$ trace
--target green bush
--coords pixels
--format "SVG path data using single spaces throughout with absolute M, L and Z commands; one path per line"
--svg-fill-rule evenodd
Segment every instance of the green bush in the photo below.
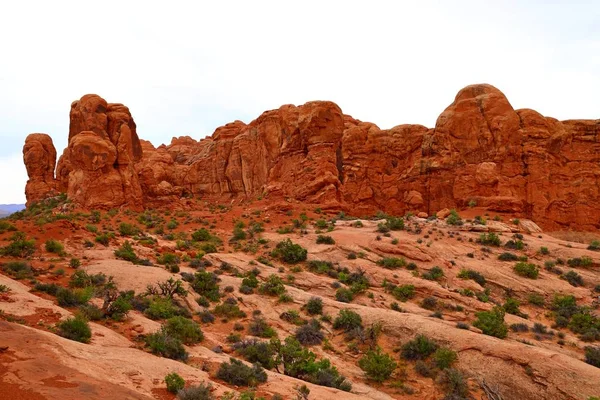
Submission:
M 164 319 L 168 319 L 174 317 L 178 313 L 178 309 L 173 303 L 171 299 L 156 296 L 150 300 L 150 302 L 144 313 L 148 318 L 155 320 Z
M 81 261 L 77 258 L 71 258 L 69 264 L 70 267 L 74 269 L 76 269 L 80 267 L 81 265 Z
M 395 231 L 399 230 L 403 230 L 405 227 L 404 219 L 401 217 L 388 217 L 386 218 L 386 222 L 385 224 L 389 230 Z
M 368 379 L 375 381 L 380 383 L 388 379 L 396 368 L 397 364 L 390 355 L 383 352 L 378 346 L 375 350 L 370 350 L 359 360 L 358 365 L 365 373 Z
M 448 348 L 442 348 L 437 349 L 433 355 L 433 359 L 436 366 L 440 369 L 446 369 L 451 367 L 456 361 L 458 357 L 456 352 Z
M 585 352 L 585 362 L 598 368 L 600 368 L 600 347 L 596 347 L 588 346 L 584 348 Z
M 75 318 L 70 318 L 57 324 L 57 332 L 59 335 L 68 339 L 84 343 L 89 343 L 92 334 L 88 322 L 83 318 L 79 316 L 73 317 Z
M 460 371 L 453 368 L 447 368 L 440 373 L 438 380 L 446 392 L 444 399 L 453 400 L 457 400 L 470 399 L 469 386 L 463 375 Z
M 19 261 L 15 261 L 11 262 L 8 262 L 2 265 L 2 270 L 9 275 L 17 280 L 29 278 L 33 275 L 33 271 L 30 265 L 27 263 Z
M 336 290 L 335 296 L 336 300 L 345 303 L 349 303 L 353 300 L 354 296 L 354 294 L 351 289 L 345 288 L 340 288 Z
M 169 334 L 163 329 L 162 329 L 154 333 L 147 335 L 145 340 L 147 345 L 153 354 L 172 359 L 185 361 L 188 357 L 188 354 L 185 350 L 181 341 L 177 338 Z
M 80 306 L 78 310 L 85 319 L 92 321 L 96 321 L 100 320 L 104 318 L 104 312 L 98 307 L 92 304 L 85 304 Z
M 406 266 L 406 260 L 403 258 L 391 257 L 387 257 L 381 259 L 377 261 L 377 265 L 381 266 L 388 269 L 393 269 L 400 268 Z
M 138 258 L 134 251 L 132 246 L 130 242 L 126 240 L 119 249 L 118 249 L 114 251 L 114 255 L 118 258 L 134 263 L 134 264 L 138 262 Z
M 539 268 L 535 265 L 531 263 L 522 262 L 518 262 L 513 268 L 514 270 L 518 275 L 532 279 L 537 279 L 537 278 L 539 274 Z
M 135 236 L 139 234 L 140 232 L 139 228 L 135 225 L 123 222 L 119 225 L 118 229 L 121 236 Z
M 163 265 L 168 265 L 179 264 L 181 260 L 180 259 L 176 254 L 172 253 L 165 253 L 163 254 L 157 258 L 157 263 Z
M 307 256 L 307 250 L 303 248 L 299 245 L 294 243 L 289 239 L 285 239 L 287 240 L 282 241 L 277 244 L 276 249 L 272 251 L 272 256 L 278 258 L 287 263 L 292 264 L 298 263 L 306 260 Z
M 204 338 L 203 333 L 198 324 L 192 320 L 181 316 L 176 316 L 168 319 L 163 327 L 166 333 L 178 339 L 186 345 L 192 345 L 201 342 Z
M 167 387 L 167 390 L 172 393 L 176 394 L 182 389 L 185 387 L 185 381 L 181 376 L 174 372 L 173 373 L 166 375 L 164 379 L 165 382 Z
M 356 328 L 362 327 L 362 319 L 360 315 L 353 311 L 346 309 L 342 309 L 334 321 L 333 328 L 336 329 L 344 329 L 345 331 L 349 331 Z
M 486 282 L 486 280 L 484 276 L 480 273 L 476 271 L 472 270 L 463 269 L 459 272 L 458 277 L 462 279 L 470 279 L 476 282 L 481 286 L 485 286 Z
M 54 253 L 61 256 L 65 254 L 64 250 L 64 246 L 59 242 L 53 239 L 50 239 L 45 242 L 45 249 L 47 252 Z
M 314 319 L 308 323 L 301 326 L 297 329 L 294 335 L 299 342 L 304 345 L 314 345 L 321 344 L 324 338 L 324 334 L 321 330 L 321 326 L 319 322 Z
M 504 321 L 505 311 L 500 307 L 495 307 L 490 311 L 484 311 L 476 313 L 477 320 L 472 325 L 480 329 L 481 329 L 484 334 L 504 339 L 507 335 L 508 329 Z
M 255 386 L 260 383 L 263 383 L 267 381 L 267 374 L 259 364 L 254 364 L 253 367 L 249 367 L 240 361 L 230 357 L 229 363 L 222 363 L 217 372 L 217 378 L 222 380 L 232 385 L 239 386 Z
M 524 246 L 524 244 L 522 240 L 516 240 L 512 239 L 507 241 L 504 246 L 506 248 L 516 250 L 523 250 Z
M 499 237 L 496 233 L 491 232 L 487 233 L 481 234 L 479 239 L 481 243 L 482 244 L 488 246 L 500 246 L 501 242 Z
M 514 315 L 520 315 L 521 313 L 519 309 L 520 303 L 517 299 L 510 297 L 508 298 L 507 298 L 503 307 L 506 313 Z
M 259 293 L 268 295 L 273 296 L 277 296 L 283 294 L 286 290 L 285 286 L 282 279 L 274 274 L 272 274 L 267 277 L 266 281 L 262 283 L 259 287 Z
M 202 228 L 198 230 L 194 232 L 193 232 L 191 236 L 193 241 L 199 242 L 210 241 L 212 237 L 211 233 L 206 229 Z
M 98 235 L 95 237 L 95 241 L 98 243 L 105 245 L 103 246 L 108 246 L 111 238 L 112 237 L 111 235 L 107 233 L 103 233 L 103 234 Z
M 410 341 L 404 344 L 401 349 L 401 355 L 403 359 L 410 360 L 421 360 L 426 358 L 432 354 L 438 349 L 438 345 L 433 341 L 424 335 L 420 334 Z
M 579 258 L 568 259 L 566 264 L 570 267 L 588 267 L 592 266 L 593 262 L 592 258 L 585 256 L 583 256 Z
M 73 307 L 83 305 L 87 303 L 92 297 L 94 293 L 94 289 L 91 287 L 87 287 L 85 288 L 72 290 L 67 288 L 61 288 L 56 291 L 56 296 L 58 303 L 61 307 Z
M 247 339 L 234 344 L 233 346 L 234 350 L 248 361 L 252 363 L 259 363 L 263 368 L 270 369 L 275 367 L 277 363 L 275 350 L 269 342 L 262 341 L 255 339 Z
M 178 392 L 177 397 L 178 400 L 214 400 L 215 398 L 212 392 L 212 386 L 203 382 L 196 386 L 192 386 L 187 388 L 183 388 Z
M 508 252 L 504 252 L 498 256 L 498 259 L 502 261 L 515 261 L 519 260 L 519 258 L 516 254 Z
M 562 278 L 564 279 L 570 284 L 575 287 L 583 286 L 584 282 L 582 276 L 576 272 L 572 270 L 563 275 Z
M 22 232 L 15 232 L 10 238 L 10 242 L 7 246 L 3 247 L 0 251 L 0 255 L 2 255 L 10 257 L 25 258 L 33 255 L 36 249 L 34 240 L 27 240 L 25 234 Z
M 422 275 L 423 278 L 429 280 L 437 281 L 444 277 L 444 272 L 439 266 L 435 266 L 432 268 L 427 272 L 423 274 Z
M 251 321 L 248 326 L 248 330 L 251 335 L 264 338 L 269 338 L 277 336 L 276 331 L 271 327 L 269 325 L 265 319 L 261 317 L 256 316 Z
M 593 240 L 587 248 L 589 250 L 595 251 L 599 251 L 600 249 L 600 241 L 596 240 Z
M 455 209 L 451 210 L 449 215 L 446 219 L 446 224 L 451 225 L 458 226 L 463 225 L 463 222 Z
M 317 297 L 311 297 L 306 304 L 306 309 L 307 313 L 311 315 L 322 314 L 323 308 L 323 302 L 321 298 Z
M 242 318 L 246 317 L 246 313 L 241 310 L 237 304 L 231 301 L 226 301 L 221 304 L 217 305 L 213 311 L 214 315 L 228 319 Z
M 218 276 L 214 273 L 205 271 L 195 272 L 193 281 L 190 284 L 193 290 L 200 295 L 204 296 L 212 301 L 218 301 L 220 298 L 218 281 L 219 281 Z
M 328 244 L 332 245 L 335 244 L 335 239 L 334 241 L 333 237 L 326 235 L 318 235 L 316 242 L 318 244 Z
M 407 301 L 409 299 L 413 298 L 415 295 L 415 289 L 414 285 L 410 284 L 404 284 L 406 285 L 396 286 L 392 291 L 392 295 L 397 299 L 403 302 Z
M 545 299 L 544 296 L 538 293 L 530 293 L 528 296 L 528 303 L 541 307 L 543 307 L 545 303 Z

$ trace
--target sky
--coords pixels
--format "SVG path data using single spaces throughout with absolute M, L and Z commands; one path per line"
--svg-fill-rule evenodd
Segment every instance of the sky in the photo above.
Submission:
M 105 0 L 101 2 L 59 0 L 53 1 L 20 0 L 0 3 L 0 169 L 4 189 L 0 191 L 0 203 L 23 203 L 27 175 L 22 162 L 22 146 L 28 133 L 41 132 L 51 134 L 59 156 L 67 143 L 70 103 L 88 93 L 97 93 L 109 101 L 128 105 L 136 122 L 139 136 L 157 144 L 170 142 L 172 137 L 187 135 L 199 139 L 212 134 L 218 126 L 237 119 L 248 123 L 265 111 L 286 104 L 301 104 L 313 100 L 334 100 L 345 113 L 387 129 L 402 123 L 417 123 L 431 127 L 461 88 L 472 83 L 490 83 L 504 92 L 514 108 L 530 108 L 559 119 L 600 118 L 600 1 L 400 1 L 305 0 L 301 1 L 164 1 Z

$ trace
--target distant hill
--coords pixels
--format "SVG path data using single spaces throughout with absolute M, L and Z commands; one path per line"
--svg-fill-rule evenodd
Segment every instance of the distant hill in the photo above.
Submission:
M 22 204 L 0 204 L 0 218 L 3 217 L 7 216 L 13 213 L 24 209 L 26 205 Z

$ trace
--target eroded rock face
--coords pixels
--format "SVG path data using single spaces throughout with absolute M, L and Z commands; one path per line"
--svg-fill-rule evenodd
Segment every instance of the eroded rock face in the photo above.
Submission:
M 324 203 L 342 208 L 353 214 L 361 215 L 381 210 L 397 214 L 409 211 L 431 215 L 443 209 L 466 207 L 470 203 L 496 211 L 513 213 L 533 220 L 546 229 L 596 229 L 600 227 L 600 162 L 600 120 L 557 121 L 530 110 L 514 110 L 504 94 L 490 84 L 470 85 L 460 91 L 453 102 L 439 117 L 433 130 L 420 125 L 401 125 L 383 131 L 375 125 L 344 115 L 336 104 L 329 102 L 310 102 L 301 106 L 286 105 L 264 113 L 249 125 L 238 120 L 218 128 L 211 137 L 197 141 L 189 137 L 173 138 L 169 145 L 154 146 L 138 139 L 135 122 L 126 106 L 108 103 L 97 95 L 86 95 L 71 105 L 69 144 L 59 161 L 54 182 L 51 158 L 41 159 L 42 150 L 31 152 L 29 164 L 28 202 L 44 196 L 49 182 L 83 207 L 156 207 L 183 204 L 188 195 L 214 200 L 264 196 L 293 198 L 301 201 Z M 25 146 L 43 150 L 43 145 L 31 139 Z

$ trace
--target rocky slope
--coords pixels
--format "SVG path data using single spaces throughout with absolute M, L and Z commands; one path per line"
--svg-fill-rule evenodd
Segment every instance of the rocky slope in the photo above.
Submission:
M 134 211 L 84 212 L 58 198 L 37 205 L 0 223 L 0 392 L 13 399 L 174 399 L 165 389 L 165 375 L 176 372 L 190 385 L 210 382 L 213 399 L 251 399 L 249 391 L 264 398 L 302 399 L 298 388 L 305 384 L 310 391 L 309 400 L 336 397 L 347 399 L 465 399 L 584 400 L 600 394 L 600 369 L 584 361 L 587 346 L 599 348 L 600 335 L 592 324 L 600 325 L 596 298 L 600 289 L 600 244 L 587 245 L 594 236 L 582 233 L 576 241 L 567 241 L 541 232 L 531 221 L 503 222 L 501 214 L 475 207 L 462 214 L 462 225 L 451 225 L 443 220 L 405 216 L 403 225 L 389 215 L 360 220 L 325 211 L 327 204 L 310 204 L 294 201 L 275 203 L 268 199 L 232 206 L 188 198 L 189 211 Z M 309 382 L 284 374 L 280 366 L 267 369 L 267 381 L 253 388 L 227 383 L 216 372 L 231 357 L 243 360 L 234 343 L 257 336 L 252 326 L 261 317 L 279 339 L 298 335 L 298 330 L 312 318 L 319 318 L 324 341 L 306 347 L 320 359 L 328 359 L 353 385 L 349 392 Z M 185 346 L 186 362 L 153 355 L 146 338 L 167 323 L 169 316 L 152 314 L 152 304 L 164 304 L 165 297 L 148 294 L 147 287 L 170 279 L 181 280 L 188 293 L 172 298 L 203 331 L 205 340 Z M 76 314 L 89 312 L 91 306 L 66 303 L 59 290 L 81 293 L 90 287 L 94 295 L 84 302 L 101 307 L 106 288 L 98 275 L 112 278 L 119 291 L 133 291 L 132 308 L 123 318 L 99 317 L 90 322 L 91 340 L 85 344 L 61 337 L 58 323 Z M 405 345 L 421 334 L 457 355 L 451 369 L 461 376 L 449 383 L 431 355 L 417 361 L 403 354 Z M 377 346 L 398 363 L 391 376 L 380 383 L 367 378 L 358 361 Z M 590 316 L 585 333 L 572 324 L 558 326 L 556 296 L 572 295 L 580 314 Z M 482 333 L 478 313 L 497 306 L 509 311 L 502 317 L 509 332 L 503 339 Z M 290 264 L 272 252 L 286 238 L 307 250 L 307 260 Z M 215 273 L 219 296 L 210 302 L 201 301 L 204 285 L 194 285 L 193 273 Z M 363 328 L 346 332 L 332 323 L 346 309 L 361 316 Z M 28 254 L 14 255 L 15 231 L 34 241 Z M 517 260 L 525 260 L 539 271 L 534 280 L 516 273 Z M 285 298 L 260 289 L 275 277 L 282 279 Z M 236 304 L 244 314 L 227 317 L 217 311 L 225 304 Z M 321 314 L 309 314 L 306 304 L 316 295 L 323 303 Z M 248 277 L 256 276 L 258 288 L 248 291 L 243 288 Z M 413 292 L 403 297 L 393 287 L 413 286 Z M 127 242 L 136 258 L 118 255 Z M 210 235 L 197 235 L 204 227 Z
M 28 205 L 60 192 L 79 205 L 87 209 L 175 207 L 185 208 L 191 196 L 213 201 L 234 199 L 283 198 L 325 203 L 354 215 L 365 215 L 381 210 L 391 213 L 424 212 L 430 215 L 444 208 L 465 208 L 468 204 L 533 220 L 548 230 L 592 230 L 600 228 L 600 120 L 559 121 L 528 109 L 514 110 L 504 95 L 493 86 L 483 84 L 464 87 L 441 115 L 432 129 L 419 125 L 402 125 L 386 130 L 343 114 L 336 104 L 323 101 L 311 102 L 301 106 L 286 105 L 264 113 L 249 124 L 237 121 L 218 128 L 211 137 L 197 141 L 189 137 L 174 138 L 169 145 L 155 146 L 138 138 L 135 122 L 126 106 L 108 103 L 97 95 L 86 95 L 71 105 L 69 143 L 59 160 L 55 172 L 56 152 L 49 135 L 33 134 L 27 137 L 23 152 L 29 178 L 26 189 Z

